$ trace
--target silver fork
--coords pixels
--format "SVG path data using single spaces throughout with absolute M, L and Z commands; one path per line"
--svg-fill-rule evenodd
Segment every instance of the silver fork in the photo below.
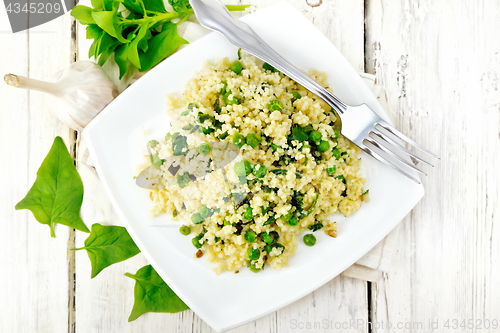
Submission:
M 260 38 L 248 25 L 233 17 L 223 4 L 216 0 L 189 0 L 191 5 L 200 24 L 209 29 L 217 31 L 227 38 L 234 45 L 270 64 L 322 99 L 337 112 L 342 122 L 341 133 L 361 149 L 371 156 L 420 184 L 419 178 L 411 174 L 410 169 L 425 175 L 427 174 L 412 163 L 409 156 L 432 167 L 432 164 L 414 154 L 403 145 L 401 140 L 438 159 L 439 157 L 401 133 L 381 118 L 365 104 L 354 106 L 347 105 L 334 95 L 282 57 Z

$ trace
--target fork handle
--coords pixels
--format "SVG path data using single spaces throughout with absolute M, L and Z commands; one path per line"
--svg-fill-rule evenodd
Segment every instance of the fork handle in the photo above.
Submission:
M 333 94 L 282 57 L 257 35 L 251 27 L 233 17 L 227 9 L 223 6 L 217 7 L 208 5 L 213 10 L 208 20 L 206 17 L 200 23 L 207 28 L 213 30 L 217 31 L 226 37 L 231 43 L 273 66 L 294 80 L 312 93 L 318 96 L 339 113 L 344 113 L 348 105 L 344 103 Z

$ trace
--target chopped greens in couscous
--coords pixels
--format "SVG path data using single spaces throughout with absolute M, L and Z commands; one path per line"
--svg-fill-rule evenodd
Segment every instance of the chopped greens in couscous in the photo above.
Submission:
M 355 146 L 341 135 L 336 115 L 328 105 L 268 64 L 259 65 L 253 57 L 248 56 L 231 63 L 226 57 L 213 63 L 206 62 L 202 70 L 189 80 L 182 98 L 169 95 L 167 108 L 172 120 L 171 128 L 162 141 L 153 140 L 148 143 L 148 162 L 141 165 L 139 171 L 149 163 L 159 166 L 155 176 L 162 185 L 160 189 L 150 190 L 150 196 L 153 202 L 152 215 L 167 213 L 186 224 L 179 229 L 182 235 L 190 235 L 198 258 L 204 254 L 214 266 L 217 273 L 227 270 L 236 271 L 245 266 L 255 273 L 269 266 L 279 270 L 296 250 L 298 236 L 306 230 L 306 234 L 300 238 L 307 246 L 315 246 L 316 238 L 312 233 L 322 229 L 330 237 L 336 237 L 336 223 L 328 220 L 332 214 L 341 213 L 348 217 L 362 205 L 364 191 L 364 180 L 359 173 L 360 163 Z M 310 76 L 323 85 L 327 85 L 326 75 L 313 71 Z

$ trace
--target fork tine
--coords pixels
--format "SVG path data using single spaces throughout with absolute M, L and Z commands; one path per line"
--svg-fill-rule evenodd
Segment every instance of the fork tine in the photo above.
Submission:
M 399 172 L 419 184 L 421 184 L 421 181 L 417 178 L 412 175 L 411 175 L 401 168 L 389 160 L 383 157 L 377 152 L 372 148 L 368 147 L 365 143 L 365 148 L 361 148 L 367 153 L 379 161 Z M 368 139 L 363 139 L 375 147 L 377 147 L 378 144 L 375 142 L 371 142 L 374 140 Z
M 375 133 L 383 139 L 389 143 L 393 145 L 413 158 L 428 165 L 432 167 L 434 167 L 434 165 L 420 157 L 416 155 L 401 144 L 401 143 L 394 140 L 388 135 L 385 134 L 379 131 L 380 132 L 373 132 Z
M 406 160 L 402 157 L 393 151 L 392 149 L 394 149 L 394 145 L 393 145 L 388 142 L 380 135 L 376 132 L 370 132 L 377 138 L 371 138 L 378 144 L 377 147 L 390 155 L 398 160 L 402 163 L 414 170 L 422 174 L 427 175 L 427 174 L 418 168 L 410 162 Z M 379 140 L 376 139 L 378 138 Z
M 440 159 L 440 157 L 422 146 L 406 136 L 397 130 L 386 122 L 382 120 L 380 120 L 378 124 L 380 127 L 384 129 L 391 134 L 408 143 L 422 151 L 438 159 Z

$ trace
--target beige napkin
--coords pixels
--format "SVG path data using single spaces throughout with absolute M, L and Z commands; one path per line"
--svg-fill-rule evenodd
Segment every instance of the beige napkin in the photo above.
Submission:
M 363 280 L 375 282 L 381 278 L 382 272 L 387 271 L 392 261 L 395 250 L 399 232 L 399 225 L 378 244 L 364 256 L 342 273 L 342 275 Z M 179 27 L 179 34 L 185 39 L 192 42 L 211 32 L 198 24 L 187 22 Z M 384 109 L 391 115 L 388 109 L 387 101 L 387 97 L 382 87 L 377 84 L 375 76 L 367 73 L 359 74 L 376 97 Z M 83 139 L 79 140 L 77 162 L 90 168 L 97 177 L 97 173 L 89 155 L 87 147 Z M 138 79 L 141 75 L 130 75 L 120 81 L 114 80 L 121 92 Z M 104 68 L 112 80 L 117 77 L 118 67 L 112 62 L 107 61 Z

